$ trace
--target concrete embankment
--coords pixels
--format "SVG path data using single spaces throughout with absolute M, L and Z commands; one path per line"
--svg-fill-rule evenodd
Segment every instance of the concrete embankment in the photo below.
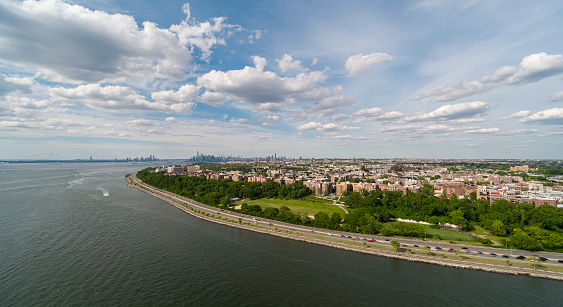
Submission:
M 422 254 L 397 253 L 386 249 L 380 249 L 373 244 L 358 245 L 326 239 L 319 236 L 310 235 L 306 235 L 296 232 L 276 229 L 271 227 L 261 226 L 239 222 L 235 220 L 218 216 L 210 216 L 199 213 L 183 205 L 176 200 L 171 199 L 161 194 L 153 192 L 133 184 L 129 178 L 127 178 L 128 186 L 134 188 L 158 198 L 170 204 L 187 213 L 204 220 L 233 227 L 294 240 L 335 248 L 351 251 L 404 260 L 422 262 L 442 266 L 457 268 L 477 270 L 489 272 L 516 275 L 525 275 L 533 277 L 553 279 L 563 281 L 563 273 L 554 271 L 538 270 L 533 270 L 530 268 L 514 266 L 503 266 L 498 264 L 484 263 L 467 260 L 444 258 L 437 255 L 434 256 Z

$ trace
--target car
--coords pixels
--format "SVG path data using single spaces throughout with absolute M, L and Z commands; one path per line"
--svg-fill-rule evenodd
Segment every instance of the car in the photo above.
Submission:
M 330 236 L 332 236 L 332 233 L 326 233 Z
M 477 254 L 483 254 L 483 252 L 479 251 L 477 251 Z
M 420 246 L 416 245 L 414 245 L 412 246 L 418 248 Z
M 469 254 L 473 255 L 477 255 L 476 254 L 475 252 L 469 252 Z
M 343 235 L 341 235 L 341 237 L 346 237 Z
M 377 240 L 371 239 L 369 239 L 368 242 L 374 242 Z
M 448 251 L 449 252 L 454 252 L 454 250 L 450 248 Z
M 471 252 L 469 250 L 465 250 L 465 253 L 469 254 Z
M 526 257 L 521 255 L 518 256 L 514 258 L 518 259 L 522 260 L 527 258 Z
M 389 239 L 385 239 L 385 241 L 391 241 Z
M 494 257 L 498 256 L 494 253 L 489 253 L 488 257 L 489 256 L 490 257 Z
M 544 257 L 540 257 L 542 256 L 539 257 L 540 261 L 548 261 L 550 260 Z
M 461 249 L 467 250 L 469 248 L 465 247 L 461 247 Z
M 348 238 L 352 238 L 352 236 L 348 236 Z
M 559 263 L 563 263 L 563 260 L 559 259 L 561 260 L 558 260 Z
M 442 248 L 438 247 L 435 248 L 438 250 L 442 250 Z
M 510 256 L 505 254 L 501 256 L 503 257 L 501 258 L 510 258 Z

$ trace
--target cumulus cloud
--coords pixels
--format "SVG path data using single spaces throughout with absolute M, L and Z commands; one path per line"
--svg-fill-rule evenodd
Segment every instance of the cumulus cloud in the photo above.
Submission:
M 518 129 L 514 130 L 510 130 L 500 134 L 506 135 L 523 134 L 529 134 L 538 132 L 538 130 L 534 129 Z
M 317 122 L 309 122 L 298 127 L 297 130 L 300 131 L 308 130 L 323 131 L 349 130 L 357 130 L 361 127 L 357 127 L 343 126 L 339 124 L 331 123 L 324 124 Z
M 238 25 L 225 24 L 227 17 L 217 17 L 213 18 L 209 21 L 198 23 L 191 16 L 190 7 L 188 3 L 187 3 L 182 6 L 182 11 L 186 14 L 186 18 L 178 25 L 173 25 L 170 27 L 170 31 L 176 34 L 181 45 L 188 46 L 195 46 L 202 51 L 201 59 L 208 60 L 212 52 L 211 50 L 214 45 L 226 45 L 225 39 L 231 31 L 240 31 L 243 29 Z M 256 38 L 259 38 L 260 33 L 256 33 Z
M 519 111 L 512 114 L 506 117 L 502 117 L 501 119 L 506 119 L 519 118 L 528 116 L 532 113 L 531 112 L 527 110 L 522 110 L 524 111 Z
M 90 108 L 104 110 L 144 111 L 163 112 L 176 112 L 189 111 L 193 105 L 193 102 L 167 104 L 160 102 L 151 102 L 146 100 L 145 97 L 139 94 L 129 87 L 117 86 L 106 86 L 104 87 L 99 84 L 90 84 L 86 85 L 81 85 L 74 88 L 55 87 L 48 90 L 52 100 L 70 104 L 80 103 Z
M 400 118 L 404 115 L 400 112 L 396 111 L 385 112 L 381 109 L 377 107 L 373 108 L 367 109 L 362 109 L 357 111 L 353 114 L 352 118 L 354 118 L 354 122 L 359 122 L 371 120 L 372 121 L 386 121 Z
M 284 54 L 281 59 L 277 59 L 278 65 L 281 71 L 285 72 L 289 70 L 299 71 L 303 71 L 308 70 L 301 66 L 301 61 L 298 60 L 294 60 L 291 55 L 285 54 Z
M 552 124 L 563 125 L 563 108 L 550 108 L 552 109 L 543 110 L 521 119 L 520 122 L 534 123 L 545 124 Z
M 12 92 L 27 93 L 31 93 L 31 86 L 35 85 L 36 83 L 33 77 L 25 77 L 21 78 L 19 77 L 7 76 L 1 73 L 0 74 L 0 97 L 4 96 Z
M 440 107 L 431 112 L 409 116 L 404 119 L 407 121 L 415 121 L 438 120 L 455 120 L 463 118 L 469 118 L 481 115 L 488 113 L 489 108 L 489 104 L 486 102 L 477 101 L 473 102 L 469 102 L 454 104 L 452 105 L 448 104 Z
M 545 78 L 563 73 L 563 55 L 560 54 L 552 55 L 542 52 L 543 53 L 532 54 L 523 58 L 518 68 L 514 66 L 505 66 L 500 68 L 491 76 L 487 76 L 475 81 L 458 80 L 443 88 L 433 90 L 414 97 L 415 100 L 430 98 L 434 101 L 451 101 L 477 94 L 489 91 L 500 86 L 511 85 L 520 85 L 539 81 Z
M 220 106 L 224 104 L 224 103 L 228 98 L 229 97 L 222 94 L 222 93 L 206 91 L 196 99 L 199 102 L 205 103 L 212 106 Z
M 41 76 L 55 82 L 78 84 L 83 82 L 100 83 L 116 81 L 123 82 L 131 78 L 167 78 L 178 80 L 185 79 L 185 72 L 192 68 L 192 50 L 201 50 L 203 57 L 208 57 L 214 45 L 226 43 L 223 38 L 217 37 L 218 33 L 225 33 L 234 31 L 241 27 L 234 25 L 227 25 L 224 18 L 215 18 L 207 22 L 197 23 L 190 18 L 189 7 L 183 8 L 188 17 L 178 25 L 173 25 L 168 29 L 161 28 L 156 24 L 145 20 L 140 28 L 137 22 L 132 16 L 121 14 L 111 14 L 101 11 L 93 11 L 85 7 L 60 0 L 45 1 L 0 1 L 0 10 L 2 17 L 0 21 L 0 57 L 5 62 L 35 72 L 40 72 Z
M 250 121 L 248 119 L 244 118 L 233 118 L 235 117 L 231 118 L 230 122 L 233 123 L 242 124 L 246 124 L 246 125 L 250 124 Z
M 563 91 L 560 91 L 556 92 L 551 96 L 549 101 L 552 102 L 554 102 L 563 101 Z
M 177 91 L 171 90 L 165 91 L 153 92 L 151 95 L 152 100 L 165 104 L 170 103 L 184 103 L 189 101 L 193 99 L 195 95 L 199 90 L 199 87 L 194 85 L 188 84 L 181 86 Z
M 472 133 L 483 134 L 492 134 L 500 131 L 500 129 L 498 128 L 480 128 L 478 129 L 474 129 L 465 131 L 465 133 L 472 134 Z
M 268 123 L 277 122 L 279 121 L 280 117 L 276 115 L 266 115 L 268 116 L 264 116 L 259 119 L 260 122 L 264 122 Z
M 267 63 L 266 59 L 256 56 L 252 57 L 254 63 L 254 67 L 247 66 L 240 70 L 232 70 L 225 72 L 213 70 L 201 76 L 197 80 L 197 84 L 207 89 L 240 99 L 256 107 L 267 104 L 280 104 L 278 103 L 291 104 L 298 103 L 304 100 L 303 96 L 313 92 L 318 88 L 318 83 L 323 82 L 327 78 L 323 71 L 314 71 L 306 73 L 300 73 L 294 77 L 280 77 L 276 73 L 269 71 L 265 71 L 264 68 Z
M 346 60 L 345 67 L 348 72 L 348 76 L 355 76 L 363 74 L 367 74 L 371 72 L 373 64 L 387 62 L 393 60 L 394 57 L 385 53 L 375 53 L 375 52 L 368 55 L 363 55 L 361 52 L 360 54 L 351 56 Z

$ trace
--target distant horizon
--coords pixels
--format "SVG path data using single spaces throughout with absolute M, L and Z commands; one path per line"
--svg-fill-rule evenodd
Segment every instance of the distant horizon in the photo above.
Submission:
M 313 159 L 318 160 L 324 159 L 331 160 L 394 160 L 398 161 L 403 160 L 421 160 L 454 161 L 516 161 L 514 162 L 522 161 L 563 161 L 563 159 L 538 159 L 516 158 L 420 158 L 398 157 L 382 157 L 378 158 L 356 157 L 342 158 L 344 157 L 303 157 L 299 159 L 299 157 L 287 157 L 284 160 L 309 160 Z M 22 158 L 4 159 L 0 158 L 0 162 L 29 161 L 57 161 L 80 162 L 94 162 L 98 161 L 107 162 L 111 162 L 117 160 L 117 162 L 156 162 L 170 160 L 188 160 L 193 157 L 169 158 L 157 158 L 156 160 L 136 161 L 133 159 L 141 159 L 141 155 L 137 157 L 115 158 L 96 158 L 91 160 L 88 158 L 53 159 L 43 158 L 45 159 L 28 159 Z M 270 156 L 240 156 L 241 159 L 266 158 Z M 236 157 L 234 156 L 222 156 L 225 157 Z M 215 155 L 215 157 L 222 157 L 219 155 Z M 124 161 L 128 158 L 132 160 Z

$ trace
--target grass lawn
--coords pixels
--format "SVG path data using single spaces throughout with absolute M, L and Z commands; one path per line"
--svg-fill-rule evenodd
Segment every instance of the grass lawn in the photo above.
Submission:
M 490 232 L 487 230 L 481 227 L 482 226 L 474 225 L 475 229 L 471 232 L 478 235 L 490 235 Z
M 323 211 L 330 215 L 334 212 L 340 214 L 342 218 L 345 214 L 343 210 L 336 206 L 329 204 L 332 202 L 313 202 L 306 199 L 290 200 L 280 199 L 270 198 L 272 199 L 264 198 L 263 199 L 249 200 L 247 199 L 239 201 L 234 205 L 239 205 L 243 203 L 247 203 L 249 205 L 259 205 L 263 209 L 267 207 L 274 207 L 279 209 L 280 207 L 285 206 L 291 209 L 292 212 L 301 215 L 307 214 L 309 215 L 313 215 L 321 211 Z
M 439 235 L 442 241 L 443 240 L 464 241 L 477 241 L 467 233 L 448 230 L 435 229 L 428 225 L 425 225 L 427 234 L 434 236 Z

